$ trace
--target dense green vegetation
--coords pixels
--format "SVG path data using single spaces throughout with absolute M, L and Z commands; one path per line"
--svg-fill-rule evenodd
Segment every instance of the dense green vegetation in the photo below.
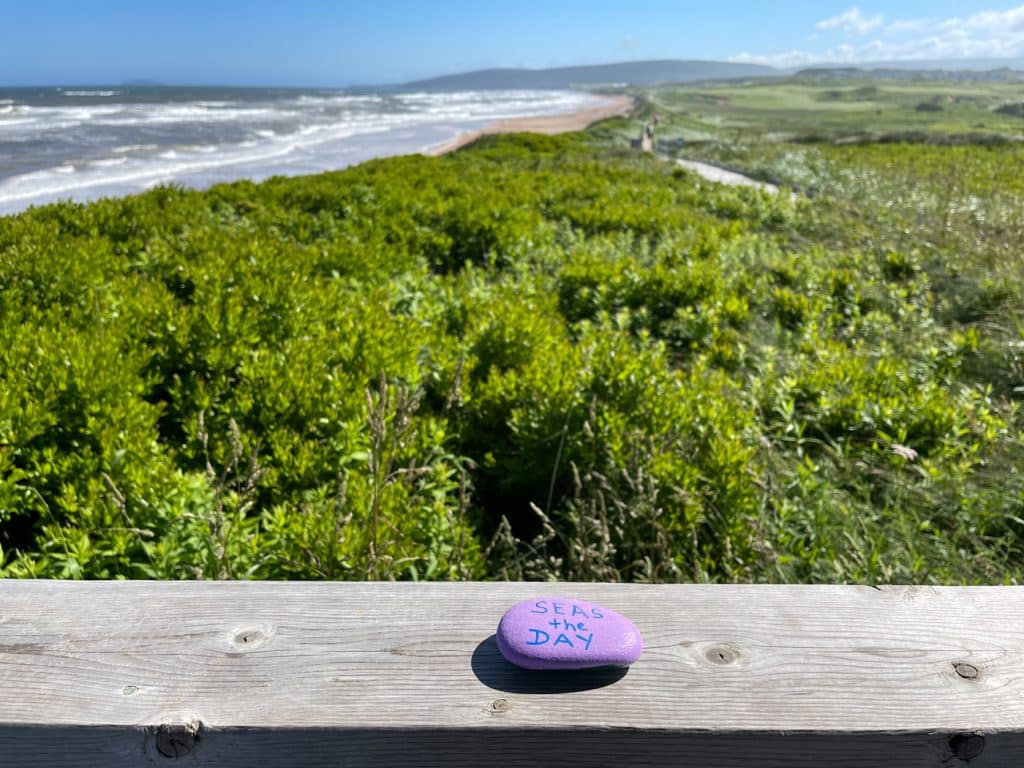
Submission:
M 637 121 L 618 121 L 581 136 L 491 138 L 451 157 L 397 157 L 322 176 L 220 186 L 202 193 L 166 187 L 124 200 L 50 206 L 0 220 L 0 540 L 3 574 L 17 576 L 208 578 L 568 578 L 616 580 L 1004 582 L 1024 580 L 1024 416 L 1024 213 L 1020 204 L 1024 150 L 1015 145 L 797 144 L 744 140 L 688 146 L 688 152 L 796 185 L 809 195 L 777 195 L 711 185 L 659 158 L 637 156 L 619 148 Z M 654 100 L 669 134 L 692 117 Z

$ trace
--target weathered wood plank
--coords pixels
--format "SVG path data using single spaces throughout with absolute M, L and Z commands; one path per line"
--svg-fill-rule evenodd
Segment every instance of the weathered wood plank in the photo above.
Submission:
M 0 581 L 0 765 L 135 765 L 142 761 L 212 765 L 389 765 L 400 761 L 418 765 L 546 765 L 565 758 L 577 765 L 864 765 L 866 755 L 887 765 L 1024 764 L 1024 589 L 622 585 L 34 582 Z M 502 612 L 518 599 L 560 593 L 600 602 L 631 617 L 644 634 L 647 650 L 627 675 L 519 672 L 502 661 L 491 637 Z

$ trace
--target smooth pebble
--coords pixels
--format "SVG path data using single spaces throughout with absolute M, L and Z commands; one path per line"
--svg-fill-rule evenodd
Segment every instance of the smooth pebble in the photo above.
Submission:
M 499 650 L 509 662 L 527 669 L 550 670 L 582 669 L 607 666 L 629 666 L 638 660 L 643 650 L 642 636 L 632 622 L 617 612 L 584 600 L 560 598 L 535 598 L 518 603 L 508 610 L 499 623 L 496 637 Z

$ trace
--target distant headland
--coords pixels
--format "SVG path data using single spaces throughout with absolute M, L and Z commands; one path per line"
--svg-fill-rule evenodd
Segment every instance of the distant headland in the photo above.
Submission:
M 539 69 L 494 68 L 413 81 L 399 87 L 403 90 L 442 91 L 517 89 L 563 89 L 587 85 L 650 85 L 708 80 L 779 76 L 781 71 L 767 66 L 743 63 L 691 60 L 662 60 Z

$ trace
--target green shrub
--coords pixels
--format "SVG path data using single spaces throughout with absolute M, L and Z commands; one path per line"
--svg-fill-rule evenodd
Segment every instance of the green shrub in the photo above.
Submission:
M 4 575 L 49 577 L 450 579 L 493 577 L 668 581 L 1015 581 L 1021 579 L 1021 398 L 1024 394 L 1022 290 L 1017 147 L 791 147 L 777 154 L 778 175 L 822 190 L 813 201 L 709 185 L 669 165 L 597 146 L 584 136 L 489 138 L 452 157 L 399 157 L 320 176 L 218 186 L 202 193 L 169 187 L 121 200 L 48 206 L 0 219 L 0 563 Z

